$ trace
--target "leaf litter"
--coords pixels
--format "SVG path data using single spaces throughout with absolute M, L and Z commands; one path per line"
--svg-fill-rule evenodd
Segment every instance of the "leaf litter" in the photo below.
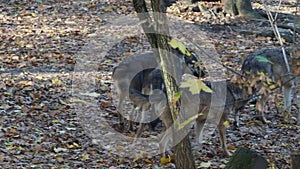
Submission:
M 126 15 L 134 13 L 131 1 L 92 0 L 88 1 L 61 1 L 57 0 L 39 1 L 19 1 L 11 0 L 0 4 L 0 26 L 0 36 L 2 41 L 0 45 L 0 93 L 0 164 L 2 168 L 143 168 L 174 168 L 173 161 L 169 158 L 162 164 L 160 155 L 149 158 L 123 158 L 117 153 L 125 148 L 121 146 L 106 148 L 101 147 L 88 135 L 80 124 L 80 120 L 73 107 L 88 105 L 91 103 L 71 93 L 74 89 L 73 82 L 84 77 L 86 73 L 74 72 L 78 52 L 82 50 L 90 38 L 97 37 L 96 33 L 109 19 L 104 16 L 117 15 Z M 272 121 L 269 125 L 264 125 L 255 120 L 256 113 L 251 105 L 242 110 L 241 117 L 241 126 L 238 131 L 228 128 L 227 137 L 229 150 L 234 151 L 236 147 L 242 146 L 256 150 L 270 161 L 271 165 L 277 168 L 289 168 L 289 155 L 292 150 L 299 149 L 300 145 L 299 138 L 300 128 L 294 124 L 287 124 L 282 121 L 284 115 L 276 113 L 275 105 L 270 104 L 267 114 Z M 241 61 L 247 54 L 262 48 L 274 47 L 280 45 L 273 38 L 253 35 L 241 34 L 231 30 L 239 28 L 257 28 L 257 22 L 246 22 L 242 20 L 232 20 L 231 25 L 221 18 L 211 18 L 207 15 L 182 10 L 184 5 L 176 4 L 169 9 L 181 14 L 183 18 L 199 23 L 199 29 L 209 31 L 222 62 L 235 68 L 239 69 Z M 123 57 L 127 57 L 136 52 L 149 50 L 150 46 L 143 34 L 129 37 L 116 44 L 104 57 L 104 62 L 98 62 L 98 72 L 92 72 L 91 76 L 96 77 L 95 84 L 96 91 L 88 90 L 84 91 L 83 96 L 99 100 L 99 113 L 113 128 L 117 123 L 115 101 L 113 97 L 111 74 L 113 67 L 119 63 Z M 221 149 L 215 132 L 210 139 L 200 145 L 194 141 L 192 133 L 192 144 L 195 150 L 202 146 L 201 151 L 194 151 L 195 158 L 198 168 L 223 168 L 228 159 L 221 156 Z M 208 7 L 217 6 L 221 4 L 207 4 Z M 232 124 L 234 118 L 230 117 L 228 123 Z M 255 7 L 260 7 L 256 2 Z M 296 111 L 293 107 L 294 116 Z M 129 135 L 135 133 L 124 133 Z

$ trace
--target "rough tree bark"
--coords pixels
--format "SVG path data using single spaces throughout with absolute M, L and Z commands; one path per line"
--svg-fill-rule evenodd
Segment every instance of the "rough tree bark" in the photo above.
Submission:
M 151 19 L 147 9 L 146 4 L 144 0 L 133 0 L 134 7 L 142 24 L 143 29 L 150 43 L 154 53 L 156 56 L 157 63 L 161 63 L 161 67 L 163 75 L 165 85 L 167 92 L 167 96 L 169 103 L 172 103 L 174 99 L 175 93 L 178 92 L 178 87 L 172 77 L 168 72 L 172 72 L 175 70 L 170 70 L 171 66 L 167 66 L 175 60 L 170 56 L 168 41 L 170 40 L 165 11 L 165 4 L 166 0 L 151 0 L 151 6 L 154 13 L 153 17 L 154 19 L 154 23 Z M 176 168 L 183 169 L 195 169 L 195 163 L 193 158 L 189 136 L 187 135 L 176 145 L 174 149 L 175 155 L 175 162 Z M 178 104 L 169 104 L 173 122 L 179 117 L 179 112 L 180 108 Z M 180 133 L 178 133 L 173 127 L 173 139 L 180 138 L 175 136 Z M 176 139 L 172 141 L 177 142 Z
M 252 5 L 250 0 L 222 0 L 222 2 L 224 6 L 224 10 L 225 12 L 235 16 L 236 15 L 237 15 L 248 18 L 255 18 L 259 19 L 263 17 L 257 13 L 257 12 L 253 10 Z
M 299 169 L 300 167 L 300 151 L 297 152 L 297 151 L 293 152 L 292 151 L 291 158 L 291 168 L 294 169 Z

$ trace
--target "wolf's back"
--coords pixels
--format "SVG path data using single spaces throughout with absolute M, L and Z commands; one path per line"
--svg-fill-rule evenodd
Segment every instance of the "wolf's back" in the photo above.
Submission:
M 267 49 L 258 51 L 251 54 L 246 57 L 243 63 L 242 67 L 242 71 L 246 73 L 250 73 L 251 74 L 259 72 L 263 72 L 268 74 L 270 78 L 276 79 L 282 76 L 288 72 L 287 69 L 285 62 L 283 53 L 281 49 L 277 48 L 275 49 Z M 290 55 L 288 51 L 287 50 L 286 54 L 288 62 L 290 62 Z M 258 58 L 266 58 L 266 60 L 261 60 Z

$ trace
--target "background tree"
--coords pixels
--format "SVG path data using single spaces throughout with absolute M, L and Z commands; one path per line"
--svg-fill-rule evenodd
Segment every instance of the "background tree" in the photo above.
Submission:
M 241 16 L 248 18 L 263 18 L 252 8 L 251 1 L 249 0 L 221 0 L 223 4 L 223 6 L 224 12 L 230 14 L 234 16 L 238 15 Z M 192 3 L 194 3 L 201 0 L 191 0 Z M 218 0 L 212 0 L 215 1 L 220 1 Z M 206 0 L 209 1 L 213 1 L 211 0 Z
M 253 10 L 252 5 L 250 0 L 222 0 L 222 2 L 224 6 L 224 11 L 232 15 L 237 15 L 249 18 L 261 18 L 261 17 L 257 12 Z

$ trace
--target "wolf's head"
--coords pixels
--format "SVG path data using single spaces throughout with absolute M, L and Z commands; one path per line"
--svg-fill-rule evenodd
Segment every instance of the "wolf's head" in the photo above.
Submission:
M 291 51 L 291 69 L 293 73 L 298 74 L 300 73 L 300 47 L 294 47 Z

